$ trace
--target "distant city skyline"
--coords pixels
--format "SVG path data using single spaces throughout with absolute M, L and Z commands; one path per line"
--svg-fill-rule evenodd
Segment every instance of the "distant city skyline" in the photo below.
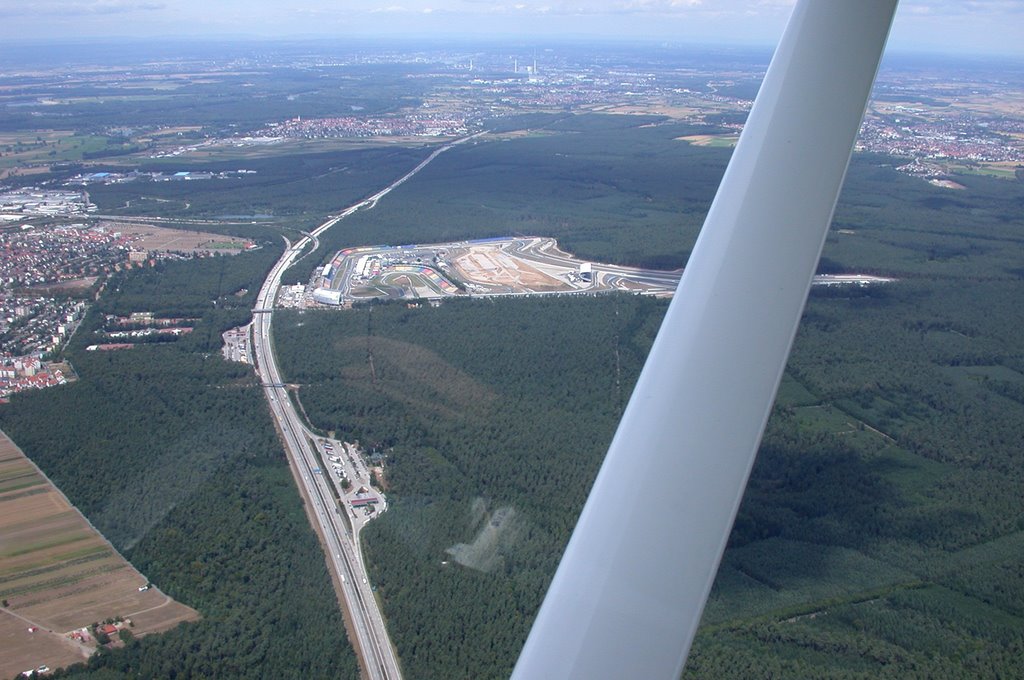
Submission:
M 399 37 L 534 38 L 547 41 L 557 37 L 775 45 L 795 0 L 597 0 L 590 2 L 554 0 L 514 0 L 508 2 L 481 0 L 354 0 L 340 4 L 331 0 L 294 0 L 287 2 L 232 0 L 34 0 L 0 0 L 0 38 L 25 40 L 95 38 L 202 37 Z M 1017 0 L 901 0 L 890 42 L 891 50 L 1013 55 L 1024 56 L 1024 3 Z

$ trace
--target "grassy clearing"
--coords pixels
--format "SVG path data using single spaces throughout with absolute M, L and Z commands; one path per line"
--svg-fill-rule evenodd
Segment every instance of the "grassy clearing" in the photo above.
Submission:
M 1024 384 L 1024 375 L 1006 366 L 996 365 L 992 366 L 957 366 L 943 367 L 942 371 L 948 377 L 953 380 L 961 387 L 982 384 L 990 380 L 996 380 Z
M 696 146 L 714 148 L 734 148 L 739 138 L 738 134 L 729 133 L 724 134 L 690 135 L 677 138 L 679 141 L 683 141 Z
M 815 405 L 819 403 L 819 398 L 811 392 L 801 383 L 788 373 L 784 373 L 777 396 L 776 401 L 780 406 L 787 406 L 794 407 Z
M 948 171 L 953 174 L 963 175 L 986 176 L 1010 180 L 1015 179 L 1015 167 L 1010 166 L 1003 164 L 991 164 L 984 163 L 971 165 L 961 164 L 952 164 L 948 167 Z

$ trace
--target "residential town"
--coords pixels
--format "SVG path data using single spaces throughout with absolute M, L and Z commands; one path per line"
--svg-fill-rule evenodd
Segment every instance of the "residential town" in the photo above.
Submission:
M 74 377 L 66 364 L 50 363 L 75 332 L 104 277 L 110 273 L 151 264 L 159 254 L 149 252 L 139 243 L 142 237 L 137 231 L 122 231 L 118 224 L 103 221 L 91 224 L 12 212 L 17 207 L 31 209 L 30 202 L 20 203 L 10 196 L 33 196 L 54 205 L 61 201 L 73 201 L 76 194 L 47 191 L 27 189 L 0 195 L 6 211 L 0 227 L 0 401 L 19 391 L 61 385 Z M 188 326 L 141 330 L 136 327 L 110 332 L 109 339 L 147 342 L 174 339 L 192 330 Z
M 466 121 L 462 118 L 451 116 L 417 116 L 411 115 L 388 118 L 371 118 L 351 116 L 301 120 L 297 118 L 284 122 L 269 125 L 261 134 L 272 136 L 295 138 L 365 137 L 388 136 L 441 136 L 465 134 L 467 130 Z
M 63 384 L 70 378 L 66 364 L 53 365 L 46 360 L 74 333 L 86 310 L 86 302 L 43 297 L 35 298 L 0 296 L 0 400 L 6 400 L 11 394 L 28 389 L 36 389 Z
M 18 288 L 47 285 L 108 273 L 125 261 L 135 237 L 102 224 L 90 225 L 85 223 L 49 224 L 28 223 L 0 232 L 0 281 L 5 286 Z
M 928 109 L 908 107 L 894 107 L 891 112 L 881 115 L 877 113 L 866 118 L 859 137 L 859 145 L 862 150 L 910 158 L 911 162 L 900 168 L 911 174 L 934 174 L 935 166 L 927 161 L 946 160 L 992 163 L 1024 163 L 1024 144 L 1020 143 L 1021 124 L 1017 122 L 1006 120 L 987 121 L 968 113 L 937 116 Z

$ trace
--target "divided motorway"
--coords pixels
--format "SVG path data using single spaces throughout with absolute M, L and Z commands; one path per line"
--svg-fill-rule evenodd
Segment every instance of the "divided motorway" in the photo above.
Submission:
M 327 550 L 328 564 L 340 583 L 343 602 L 352 622 L 355 637 L 354 644 L 367 677 L 376 680 L 396 680 L 402 677 L 396 654 L 388 636 L 384 620 L 372 591 L 359 551 L 358 542 L 349 530 L 344 517 L 340 514 L 327 476 L 313 472 L 319 465 L 310 441 L 310 434 L 290 400 L 276 363 L 271 334 L 272 312 L 283 273 L 300 259 L 309 245 L 316 245 L 320 235 L 357 210 L 374 208 L 378 201 L 421 170 L 441 153 L 485 133 L 478 133 L 441 146 L 409 172 L 376 193 L 334 216 L 293 244 L 288 242 L 284 253 L 271 270 L 258 295 L 252 327 L 252 355 L 274 419 L 282 435 L 288 459 L 300 488 L 308 503 L 309 515 Z

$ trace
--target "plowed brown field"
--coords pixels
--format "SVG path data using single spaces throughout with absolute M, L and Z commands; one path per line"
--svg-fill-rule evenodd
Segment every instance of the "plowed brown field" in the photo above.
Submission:
M 133 622 L 132 632 L 135 636 L 166 630 L 181 622 L 199 618 L 198 613 L 168 597 L 154 587 L 139 591 L 148 581 L 117 552 L 5 434 L 0 431 L 0 597 L 4 602 L 0 614 L 0 677 L 12 677 L 19 672 L 43 665 L 55 668 L 86 659 L 94 648 L 94 643 L 85 645 L 68 638 L 66 634 L 107 618 L 123 617 Z

